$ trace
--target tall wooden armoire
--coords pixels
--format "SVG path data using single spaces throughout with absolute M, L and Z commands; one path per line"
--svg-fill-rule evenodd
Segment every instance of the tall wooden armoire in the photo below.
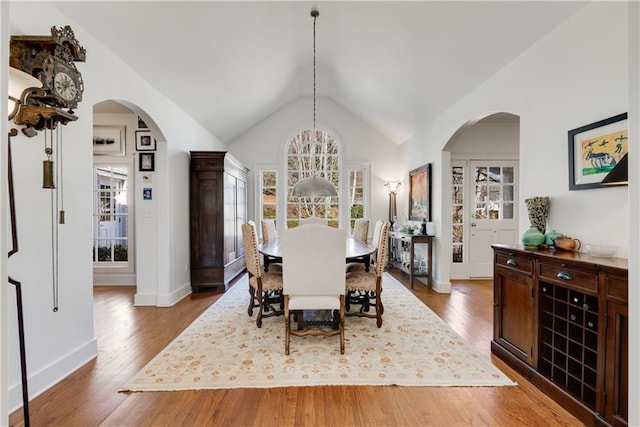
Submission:
M 245 270 L 244 249 L 242 239 L 241 225 L 247 220 L 247 169 L 228 153 L 223 151 L 191 151 L 190 172 L 190 256 L 191 285 L 194 293 L 206 290 L 227 291 L 229 282 Z

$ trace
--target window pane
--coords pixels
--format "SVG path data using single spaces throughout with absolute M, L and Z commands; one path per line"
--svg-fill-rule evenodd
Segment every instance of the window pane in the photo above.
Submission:
M 514 204 L 512 203 L 504 203 L 503 208 L 503 219 L 513 219 L 514 217 Z
M 452 192 L 453 198 L 452 203 L 455 204 L 462 204 L 463 202 L 463 191 L 462 187 L 454 187 Z
M 512 167 L 504 167 L 503 170 L 503 182 L 506 183 L 514 183 L 514 168 Z
M 452 208 L 452 223 L 455 224 L 461 224 L 463 221 L 463 212 L 464 210 L 462 206 L 457 206 Z
M 501 172 L 500 167 L 490 167 L 489 170 L 489 180 L 493 182 L 501 182 Z
M 459 166 L 457 166 L 452 168 L 452 184 L 455 185 L 462 185 L 463 183 L 463 168 Z
M 453 242 L 457 243 L 461 243 L 463 239 L 463 226 L 461 225 L 457 225 L 453 226 Z
M 514 186 L 512 185 L 504 185 L 503 188 L 503 200 L 506 201 L 514 201 Z
M 275 171 L 263 171 L 263 186 L 268 187 L 268 186 L 273 187 L 277 186 L 277 176 Z

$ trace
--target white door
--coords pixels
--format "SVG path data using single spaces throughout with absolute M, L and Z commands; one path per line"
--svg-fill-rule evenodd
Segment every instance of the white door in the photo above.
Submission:
M 505 243 L 510 244 L 517 243 L 517 162 L 513 161 L 470 161 L 469 187 L 472 193 L 469 198 L 472 202 L 470 213 L 468 271 L 469 277 L 491 277 L 493 273 L 493 252 L 490 245 L 494 243 Z

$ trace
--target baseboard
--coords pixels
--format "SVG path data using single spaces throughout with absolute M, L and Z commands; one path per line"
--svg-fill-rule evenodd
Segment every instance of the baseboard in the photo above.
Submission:
M 28 387 L 30 400 L 43 393 L 81 367 L 97 357 L 97 340 L 94 338 L 63 357 L 34 373 L 28 375 Z M 22 391 L 21 382 L 9 386 L 9 408 L 11 413 L 22 407 L 23 403 L 22 398 Z
M 191 284 L 187 283 L 182 285 L 181 287 L 168 294 L 161 294 L 157 296 L 157 307 L 169 307 L 175 305 L 179 301 L 192 293 Z
M 448 282 L 442 282 L 432 278 L 432 284 L 431 286 L 433 290 L 439 293 L 443 293 L 450 294 L 451 292 L 452 287 L 451 286 L 451 282 L 447 281 Z

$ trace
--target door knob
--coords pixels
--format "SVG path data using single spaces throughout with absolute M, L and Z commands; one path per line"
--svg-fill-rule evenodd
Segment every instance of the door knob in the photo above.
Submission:
M 476 223 L 472 223 L 470 224 L 472 227 L 476 227 Z

